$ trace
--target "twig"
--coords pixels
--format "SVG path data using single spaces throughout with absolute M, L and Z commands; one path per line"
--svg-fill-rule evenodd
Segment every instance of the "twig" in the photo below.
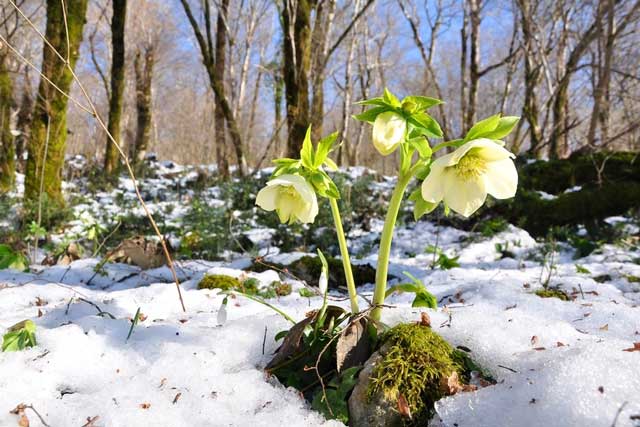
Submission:
M 509 367 L 501 365 L 496 365 L 499 367 L 510 371 L 514 373 L 518 373 L 518 371 Z
M 611 427 L 616 427 L 617 421 L 620 415 L 624 408 L 628 403 L 627 401 L 626 401 L 622 403 L 622 404 L 618 409 L 615 416 L 613 421 Z

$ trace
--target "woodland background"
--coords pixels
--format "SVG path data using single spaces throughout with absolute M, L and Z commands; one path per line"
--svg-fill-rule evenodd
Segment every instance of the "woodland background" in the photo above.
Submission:
M 344 142 L 336 158 L 340 165 L 365 165 L 387 174 L 394 172 L 394 157 L 380 158 L 369 143 L 370 127 L 349 118 L 363 110 L 355 101 L 379 95 L 385 86 L 400 96 L 412 93 L 442 98 L 447 103 L 432 110 L 449 140 L 460 136 L 477 120 L 499 112 L 523 117 L 507 145 L 515 153 L 540 158 L 564 158 L 575 152 L 639 150 L 640 47 L 640 0 L 571 1 L 517 0 L 69 0 L 65 3 L 71 38 L 70 55 L 78 60 L 74 69 L 114 137 L 135 162 L 148 152 L 182 163 L 217 163 L 224 176 L 230 165 L 240 164 L 242 173 L 268 165 L 273 157 L 296 154 L 307 126 L 312 123 L 315 137 L 338 130 Z M 17 155 L 17 171 L 29 170 L 25 154 L 31 145 L 34 159 L 40 156 L 47 114 L 60 118 L 59 109 L 68 109 L 67 130 L 60 130 L 53 155 L 84 154 L 108 174 L 118 170 L 117 153 L 96 121 L 73 102 L 56 103 L 53 89 L 41 86 L 38 69 L 66 81 L 72 98 L 83 98 L 61 61 L 46 48 L 26 17 L 46 36 L 64 57 L 67 47 L 59 0 L 2 0 L 0 8 L 0 102 L 3 128 L 0 158 L 6 182 L 11 146 Z M 60 177 L 64 161 L 45 159 L 45 170 Z

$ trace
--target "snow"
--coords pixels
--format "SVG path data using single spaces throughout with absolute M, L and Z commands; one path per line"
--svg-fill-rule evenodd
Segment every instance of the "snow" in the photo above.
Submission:
M 182 312 L 170 271 L 165 267 L 145 271 L 136 266 L 106 263 L 99 275 L 94 270 L 101 260 L 87 257 L 66 266 L 33 266 L 30 274 L 0 269 L 0 332 L 26 318 L 36 322 L 38 345 L 22 352 L 0 353 L 0 426 L 17 426 L 17 417 L 8 412 L 22 402 L 33 405 L 50 426 L 83 425 L 89 417 L 100 416 L 96 426 L 340 426 L 340 422 L 323 420 L 293 389 L 286 389 L 262 371 L 277 346 L 273 336 L 291 324 L 264 305 L 241 298 L 230 299 L 224 315 L 220 312 L 224 296 L 213 290 L 197 290 L 197 283 L 206 273 L 255 278 L 265 285 L 277 280 L 290 282 L 293 294 L 268 301 L 297 320 L 321 303 L 320 297 L 304 298 L 297 293 L 305 284 L 279 276 L 278 272 L 245 273 L 252 259 L 230 252 L 227 261 L 190 260 L 176 263 L 187 312 Z M 429 311 L 433 327 L 453 345 L 471 348 L 471 356 L 498 381 L 495 385 L 470 393 L 462 393 L 438 401 L 434 426 L 613 426 L 638 426 L 631 417 L 640 415 L 640 352 L 623 352 L 640 340 L 640 282 L 640 250 L 635 246 L 607 244 L 588 256 L 575 261 L 573 248 L 559 243 L 553 267 L 542 263 L 543 244 L 513 225 L 490 237 L 425 221 L 406 223 L 396 229 L 389 273 L 400 278 L 405 270 L 420 279 L 439 300 L 439 309 Z M 188 204 L 189 191 L 177 195 L 173 184 L 186 176 L 193 180 L 193 168 L 162 162 L 163 173 L 176 174 L 174 179 L 144 180 L 143 191 L 152 211 L 163 211 L 171 200 L 176 206 L 164 219 L 179 224 Z M 74 208 L 77 219 L 65 233 L 80 233 L 83 227 L 122 209 L 112 204 L 117 195 L 115 190 Z M 353 262 L 375 264 L 382 221 L 372 217 L 369 231 L 354 227 L 349 236 L 351 251 L 363 255 Z M 255 226 L 245 233 L 268 262 L 287 265 L 308 253 L 282 252 L 269 244 L 273 230 Z M 418 320 L 420 310 L 411 308 L 412 294 L 393 294 L 381 319 L 388 325 Z M 460 266 L 449 270 L 431 269 L 434 254 L 427 249 L 436 244 L 448 257 L 458 257 Z M 534 295 L 548 275 L 550 287 L 557 287 L 575 298 L 572 302 Z M 606 221 L 633 233 L 638 227 L 627 217 L 612 217 Z M 374 292 L 372 283 L 359 288 L 363 308 Z M 129 198 L 133 190 L 129 179 L 121 179 L 121 197 Z M 394 183 L 385 179 L 371 184 L 375 191 L 388 191 Z M 146 316 L 126 339 L 137 308 Z M 211 204 L 220 196 L 218 187 L 206 190 Z M 333 304 L 349 307 L 342 295 L 333 294 Z M 370 172 L 362 168 L 350 168 L 353 178 Z M 88 300 L 116 318 L 100 316 Z M 513 259 L 498 253 L 496 245 L 506 248 Z M 33 425 L 39 425 L 32 412 L 26 411 Z M 140 209 L 132 202 L 131 213 Z

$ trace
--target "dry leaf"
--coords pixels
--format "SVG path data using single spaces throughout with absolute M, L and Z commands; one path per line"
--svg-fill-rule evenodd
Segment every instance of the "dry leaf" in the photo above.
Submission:
M 609 327 L 608 328 L 608 323 L 599 328 L 602 331 L 608 331 Z
M 407 401 L 405 397 L 400 393 L 398 396 L 397 407 L 398 405 L 398 410 L 401 416 L 407 418 L 412 419 L 412 417 L 410 409 Z
M 556 343 L 557 348 L 558 347 L 562 347 L 566 345 L 565 344 L 559 341 Z
M 421 316 L 420 325 L 422 326 L 431 327 L 431 320 L 429 316 L 426 312 L 421 312 Z
M 336 345 L 336 367 L 338 372 L 351 367 L 361 365 L 367 360 L 371 352 L 371 346 L 367 329 L 368 325 L 366 319 L 362 318 L 352 322 L 341 332 Z
M 533 350 L 538 351 L 543 351 L 547 349 L 544 347 L 534 347 Z
M 623 351 L 628 352 L 633 352 L 640 351 L 640 342 L 635 342 L 632 348 L 623 349 Z
M 175 404 L 176 404 L 181 396 L 182 393 L 180 392 L 178 392 L 174 398 L 172 403 Z
M 151 404 L 149 403 L 143 403 L 139 405 L 141 409 L 145 409 L 145 410 L 150 408 L 151 406 Z
M 534 336 L 532 336 L 530 341 L 532 346 L 536 345 L 537 343 L 538 345 L 539 339 L 535 334 Z

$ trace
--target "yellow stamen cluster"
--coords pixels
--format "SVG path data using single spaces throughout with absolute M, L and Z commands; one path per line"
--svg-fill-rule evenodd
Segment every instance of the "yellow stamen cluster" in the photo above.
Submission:
M 472 154 L 468 154 L 461 159 L 454 167 L 455 171 L 459 178 L 465 181 L 468 181 L 472 179 L 475 179 L 487 171 L 486 162 L 484 159 L 477 155 Z

